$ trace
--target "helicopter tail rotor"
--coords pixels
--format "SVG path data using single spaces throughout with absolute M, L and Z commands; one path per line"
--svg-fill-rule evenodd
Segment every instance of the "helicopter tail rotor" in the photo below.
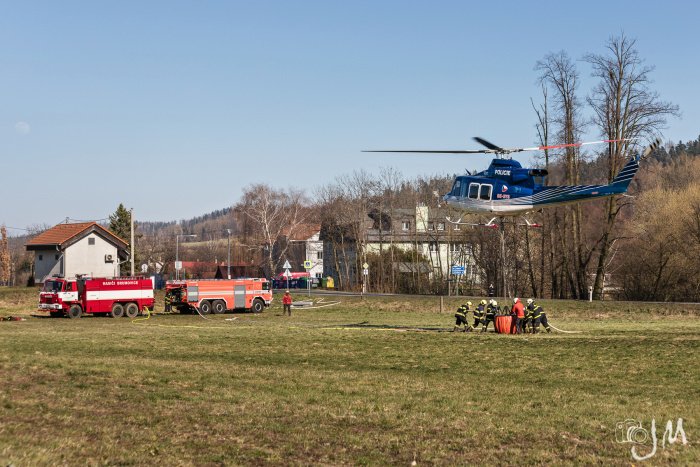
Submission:
M 661 144 L 661 139 L 657 138 L 645 149 L 641 157 L 644 158 L 646 157 L 657 149 Z

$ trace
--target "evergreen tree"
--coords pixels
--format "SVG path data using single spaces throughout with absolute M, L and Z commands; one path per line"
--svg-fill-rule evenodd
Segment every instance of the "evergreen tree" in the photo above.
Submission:
M 121 203 L 113 214 L 109 216 L 110 221 L 109 230 L 116 235 L 129 244 L 131 232 L 131 213 Z M 120 265 L 120 271 L 121 275 L 129 275 L 130 271 L 130 262 L 125 262 Z M 131 244 L 128 249 L 133 250 Z M 139 264 L 137 259 L 135 264 Z

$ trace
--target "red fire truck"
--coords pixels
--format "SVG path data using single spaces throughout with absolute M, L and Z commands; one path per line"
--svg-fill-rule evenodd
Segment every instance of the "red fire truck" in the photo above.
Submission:
M 106 313 L 115 318 L 125 316 L 133 318 L 146 308 L 152 309 L 154 305 L 154 284 L 153 279 L 140 277 L 118 277 L 114 278 L 79 278 L 75 280 L 68 280 L 61 278 L 53 278 L 46 281 L 40 295 L 39 311 L 50 312 L 51 316 L 56 317 L 66 315 L 71 318 L 79 318 L 84 313 Z
M 190 313 L 196 310 L 203 314 L 214 313 L 223 313 L 228 310 L 248 310 L 258 313 L 271 304 L 272 300 L 272 294 L 269 281 L 264 278 L 246 278 L 229 280 L 223 279 L 201 280 L 183 280 L 167 281 L 166 286 L 166 292 L 169 296 L 172 306 L 182 313 Z

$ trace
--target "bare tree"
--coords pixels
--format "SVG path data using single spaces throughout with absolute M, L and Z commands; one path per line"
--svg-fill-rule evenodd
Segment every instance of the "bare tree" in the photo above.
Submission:
M 281 259 L 285 257 L 288 247 L 288 242 L 279 243 L 278 240 L 286 233 L 293 232 L 306 221 L 306 207 L 307 201 L 303 191 L 294 189 L 281 190 L 273 188 L 265 184 L 254 184 L 244 189 L 241 201 L 236 205 L 236 209 L 251 221 L 254 233 L 252 240 L 256 244 L 248 246 L 255 248 L 263 248 L 264 252 L 265 264 L 262 265 L 266 273 L 271 276 L 277 271 Z
M 583 128 L 582 105 L 578 97 L 579 74 L 574 63 L 565 51 L 549 54 L 542 60 L 537 62 L 535 69 L 540 72 L 540 83 L 553 89 L 554 112 L 553 119 L 557 126 L 557 138 L 560 143 L 572 144 L 578 141 Z M 564 218 L 563 223 L 557 224 L 564 268 L 569 286 L 574 295 L 578 297 L 585 296 L 587 266 L 591 257 L 591 250 L 586 250 L 581 230 L 581 208 L 578 204 L 572 207 L 563 208 Z M 564 149 L 565 184 L 577 185 L 579 181 L 580 152 L 577 147 L 569 146 Z
M 650 74 L 654 68 L 644 64 L 635 46 L 636 41 L 623 35 L 608 39 L 605 54 L 587 54 L 584 59 L 593 67 L 592 75 L 599 81 L 588 98 L 588 102 L 594 112 L 594 123 L 605 138 L 611 140 L 621 140 L 651 137 L 665 127 L 668 117 L 679 115 L 678 106 L 660 100 L 659 95 L 650 89 Z M 615 240 L 613 233 L 617 217 L 623 205 L 618 202 L 618 196 L 608 199 L 604 228 L 600 240 L 600 248 L 594 283 L 594 296 L 601 299 L 605 272 L 605 268 L 612 244 Z M 612 180 L 621 168 L 629 148 L 629 141 L 616 141 L 608 145 L 608 183 Z

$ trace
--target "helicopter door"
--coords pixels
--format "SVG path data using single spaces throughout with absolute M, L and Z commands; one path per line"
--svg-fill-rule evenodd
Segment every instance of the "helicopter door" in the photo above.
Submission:
M 491 200 L 492 190 L 492 185 L 486 184 L 481 184 L 480 187 L 479 199 L 482 200 L 489 201 Z
M 468 197 L 472 199 L 478 199 L 479 197 L 479 186 L 481 186 L 477 183 L 470 183 L 469 188 Z

